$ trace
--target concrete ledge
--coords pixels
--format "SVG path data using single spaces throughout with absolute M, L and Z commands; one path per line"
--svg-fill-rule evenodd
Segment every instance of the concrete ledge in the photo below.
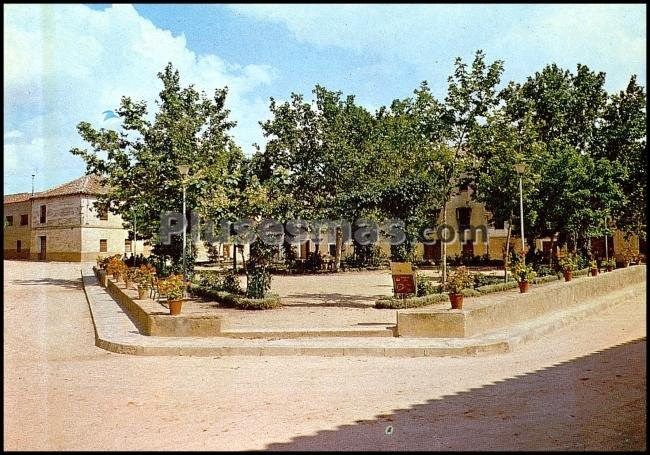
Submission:
M 646 281 L 646 269 L 645 264 L 619 269 L 593 277 L 589 276 L 585 277 L 575 278 L 570 282 L 563 281 L 546 285 L 540 288 L 532 287 L 528 293 L 509 292 L 480 299 L 466 299 L 463 310 L 441 309 L 417 310 L 403 310 L 397 312 L 397 334 L 401 337 L 423 337 L 446 338 L 470 337 L 503 327 L 527 321 L 583 303 L 594 298 L 624 287 Z
M 641 302 L 645 301 L 646 289 L 645 281 L 603 295 L 541 317 L 482 335 L 465 338 L 353 337 L 337 338 L 265 339 L 244 339 L 221 337 L 187 337 L 179 338 L 142 335 L 128 316 L 100 286 L 94 276 L 82 273 L 83 283 L 95 329 L 96 345 L 106 350 L 121 354 L 147 356 L 288 356 L 300 356 L 304 355 L 329 357 L 340 356 L 420 357 L 427 356 L 473 356 L 492 355 L 509 351 L 521 344 L 540 337 L 558 328 L 574 323 L 587 316 L 625 301 L 633 300 Z
M 137 299 L 137 291 L 124 289 L 108 277 L 106 291 L 120 306 L 134 323 L 140 333 L 150 336 L 175 337 L 206 337 L 219 336 L 221 329 L 221 317 L 215 315 L 193 314 L 183 314 L 172 316 L 164 312 L 165 308 L 151 299 L 147 298 L 141 300 Z

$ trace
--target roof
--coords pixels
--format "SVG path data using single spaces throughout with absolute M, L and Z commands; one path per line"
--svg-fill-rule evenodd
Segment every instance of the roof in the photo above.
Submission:
M 29 193 L 20 193 L 4 195 L 4 204 L 25 202 L 31 199 L 44 198 L 80 194 L 90 194 L 94 195 L 106 193 L 106 188 L 100 184 L 100 177 L 93 175 L 85 175 L 74 180 L 55 187 L 51 189 L 36 193 L 33 196 Z
M 100 183 L 100 178 L 95 175 L 85 175 L 70 182 L 65 183 L 51 189 L 34 194 L 33 198 L 42 198 L 78 194 L 102 194 L 106 192 L 106 190 Z
M 30 193 L 15 193 L 17 194 L 12 194 L 4 195 L 4 204 L 15 203 L 25 202 L 29 200 L 30 198 Z

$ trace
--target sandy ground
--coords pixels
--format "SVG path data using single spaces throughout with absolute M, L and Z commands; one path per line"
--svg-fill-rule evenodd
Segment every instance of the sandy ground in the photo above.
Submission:
M 93 326 L 80 284 L 79 264 L 4 261 L 4 450 L 231 450 L 254 449 L 293 450 L 307 449 L 450 450 L 504 449 L 641 450 L 646 448 L 646 349 L 645 300 L 622 302 L 620 305 L 523 346 L 515 352 L 486 357 L 461 358 L 186 357 L 138 357 L 109 353 L 93 346 Z

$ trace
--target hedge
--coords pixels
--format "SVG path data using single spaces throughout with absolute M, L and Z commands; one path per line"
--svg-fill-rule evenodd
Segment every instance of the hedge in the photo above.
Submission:
M 375 308 L 386 309 L 398 309 L 413 308 L 430 305 L 436 303 L 442 302 L 448 299 L 448 293 L 438 293 L 420 297 L 414 297 L 403 299 L 388 297 L 382 298 L 376 301 Z M 506 282 L 481 286 L 475 289 L 468 288 L 462 291 L 463 296 L 468 297 L 475 297 L 491 293 L 504 291 L 517 288 L 518 284 L 515 280 Z M 532 284 L 543 284 L 558 280 L 562 278 L 562 274 L 552 275 L 536 277 L 532 280 Z M 578 277 L 587 275 L 590 268 L 578 270 L 573 272 L 573 277 Z
M 375 304 L 375 308 L 384 309 L 399 309 L 420 307 L 442 302 L 447 301 L 449 298 L 447 293 L 438 293 L 436 294 L 432 294 L 425 296 L 407 298 L 403 299 L 391 297 L 387 297 L 377 300 Z
M 518 287 L 518 283 L 515 281 L 504 282 L 490 285 L 481 286 L 476 289 L 481 295 L 495 292 L 499 292 L 508 290 L 513 289 Z
M 277 308 L 282 306 L 279 296 L 275 294 L 270 294 L 266 297 L 262 299 L 255 299 L 222 291 L 217 291 L 205 288 L 195 285 L 191 285 L 188 289 L 193 295 L 210 299 L 218 302 L 221 306 L 225 307 L 249 310 L 259 310 Z

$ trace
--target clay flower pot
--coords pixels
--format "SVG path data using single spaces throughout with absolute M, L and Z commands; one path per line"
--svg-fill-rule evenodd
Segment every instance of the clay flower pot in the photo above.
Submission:
M 596 268 L 592 268 L 591 271 L 591 276 L 596 277 L 598 273 L 598 269 Z
M 450 293 L 449 296 L 451 303 L 452 309 L 462 309 L 463 299 L 463 295 L 461 294 Z
M 606 265 L 606 270 L 607 272 L 611 272 L 613 269 L 614 268 L 610 265 L 608 265 L 607 267 Z
M 524 293 L 528 292 L 529 288 L 529 282 L 527 281 L 522 281 L 518 283 L 520 291 L 520 293 Z
M 138 286 L 138 298 L 139 300 L 143 300 L 145 297 L 148 289 L 140 286 Z
M 182 303 L 183 301 L 179 299 L 180 300 L 169 300 L 168 302 L 170 313 L 170 315 L 177 315 L 181 313 Z
M 565 282 L 567 282 L 571 281 L 572 277 L 572 271 L 564 271 L 563 273 Z

